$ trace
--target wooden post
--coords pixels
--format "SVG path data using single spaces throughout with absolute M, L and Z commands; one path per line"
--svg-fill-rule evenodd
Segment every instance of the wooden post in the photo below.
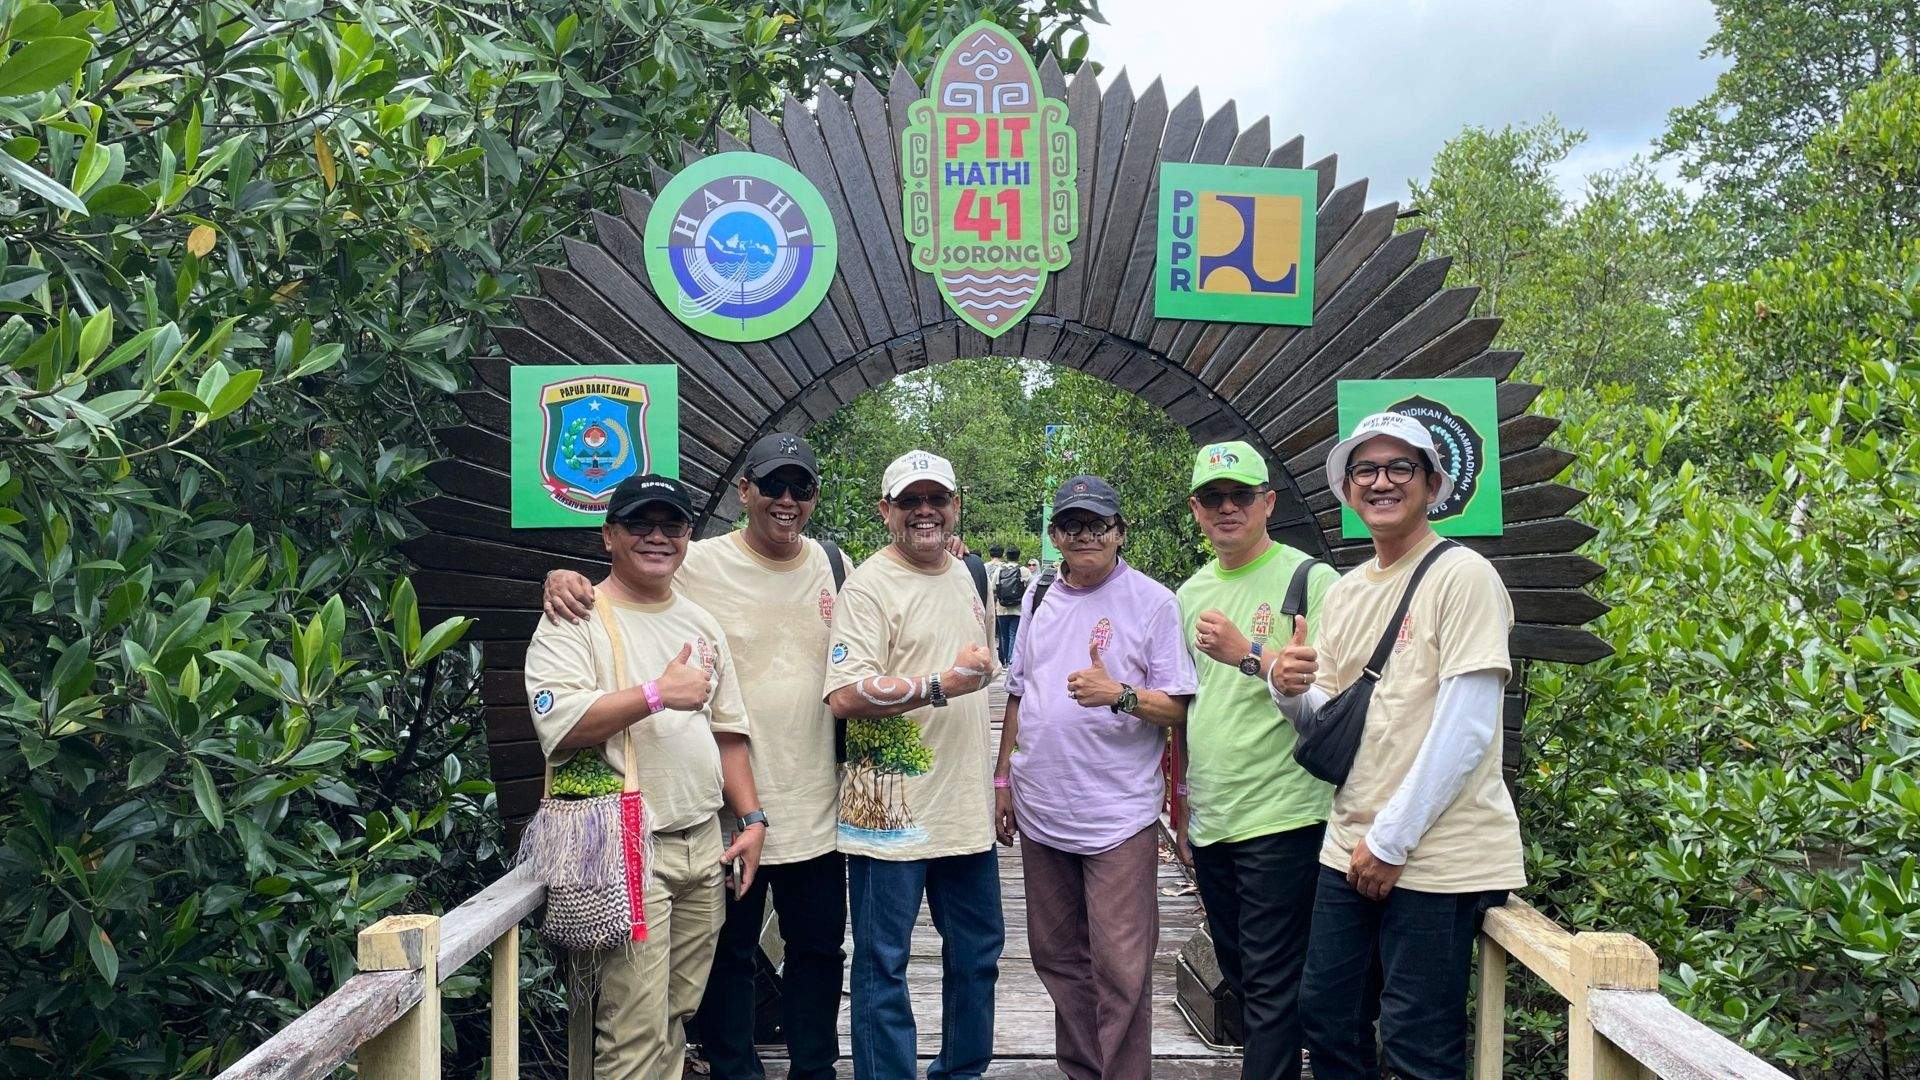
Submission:
M 516 924 L 507 928 L 491 947 L 492 975 L 492 993 L 491 1074 L 494 1080 L 517 1080 L 519 1075 L 518 928 Z
M 359 1076 L 364 1080 L 440 1080 L 440 1005 L 437 964 L 440 941 L 440 919 L 433 915 L 398 915 L 385 918 L 359 932 L 357 958 L 360 971 L 420 971 L 423 979 L 421 1000 L 391 1026 L 359 1047 Z
M 1580 933 L 1573 936 L 1569 952 L 1572 993 L 1569 997 L 1569 1080 L 1637 1080 L 1650 1075 L 1637 1061 L 1595 1031 L 1589 1013 L 1589 995 L 1593 989 L 1657 990 L 1659 963 L 1650 947 L 1633 935 L 1617 933 Z
M 1501 946 L 1484 934 L 1479 937 L 1480 957 L 1476 1003 L 1476 1029 L 1474 1049 L 1475 1080 L 1500 1080 L 1503 1071 L 1505 987 L 1507 953 Z

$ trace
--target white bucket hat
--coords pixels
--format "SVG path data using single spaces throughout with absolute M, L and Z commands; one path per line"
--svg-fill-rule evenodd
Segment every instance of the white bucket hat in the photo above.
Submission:
M 1350 435 L 1335 445 L 1326 459 L 1325 470 L 1329 487 L 1339 501 L 1350 506 L 1344 488 L 1347 466 L 1353 451 L 1362 444 L 1376 437 L 1389 436 L 1400 440 L 1421 451 L 1439 478 L 1439 484 L 1428 506 L 1432 507 L 1445 501 L 1453 491 L 1454 480 L 1447 471 L 1431 434 L 1426 425 L 1413 417 L 1389 411 L 1372 414 L 1359 421 Z

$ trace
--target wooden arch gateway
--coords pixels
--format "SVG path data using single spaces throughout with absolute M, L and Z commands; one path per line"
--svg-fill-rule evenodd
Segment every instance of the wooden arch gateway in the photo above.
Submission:
M 900 152 L 910 106 L 924 94 L 908 72 L 896 69 L 885 92 L 861 77 L 849 99 L 822 87 L 812 107 L 789 97 L 778 120 L 751 112 L 747 146 L 722 131 L 714 151 L 752 150 L 795 166 L 823 195 L 838 233 L 838 268 L 824 302 L 793 330 L 765 341 L 736 343 L 695 335 L 671 314 L 649 285 L 642 239 L 652 197 L 623 189 L 619 214 L 595 213 L 596 242 L 566 240 L 566 266 L 540 268 L 541 296 L 518 299 L 519 326 L 493 328 L 497 353 L 473 359 L 480 386 L 457 396 L 467 422 L 437 433 L 450 456 L 427 469 L 441 493 L 411 507 L 430 532 L 402 546 L 420 568 L 414 579 L 428 619 L 473 615 L 484 652 L 483 692 L 491 764 L 501 812 L 510 822 L 531 813 L 538 799 L 542 763 L 526 707 L 521 668 L 546 571 L 561 566 L 597 576 L 606 564 L 598 535 L 586 530 L 513 530 L 509 514 L 509 372 L 515 364 L 676 363 L 680 370 L 680 476 L 697 492 L 700 535 L 727 530 L 740 509 L 732 487 L 747 447 L 770 430 L 800 431 L 896 375 L 960 357 L 999 355 L 1042 360 L 1089 372 L 1160 406 L 1200 442 L 1242 437 L 1285 471 L 1273 533 L 1344 568 L 1363 560 L 1368 545 L 1341 540 L 1337 508 L 1321 472 L 1334 438 L 1337 379 L 1483 377 L 1497 379 L 1505 535 L 1465 541 L 1492 559 L 1513 595 L 1515 658 L 1586 663 L 1610 650 L 1582 626 L 1607 608 L 1581 590 L 1602 568 L 1574 552 L 1595 530 L 1565 516 L 1585 493 L 1553 481 L 1574 455 L 1544 444 L 1559 421 L 1526 411 L 1542 387 L 1506 381 L 1521 355 L 1493 347 L 1499 320 L 1469 316 L 1477 289 L 1445 287 L 1448 259 L 1419 257 L 1425 230 L 1396 231 L 1397 205 L 1366 206 L 1367 181 L 1337 183 L 1335 155 L 1318 159 L 1312 325 L 1283 326 L 1165 320 L 1153 314 L 1158 164 L 1168 161 L 1301 168 L 1303 139 L 1274 143 L 1267 118 L 1241 128 L 1231 101 L 1208 116 L 1196 91 L 1170 107 L 1158 80 L 1136 97 L 1124 70 L 1103 89 L 1087 69 L 1068 82 L 1051 56 L 1038 67 L 1045 96 L 1065 99 L 1077 144 L 1077 238 L 1029 316 L 994 340 L 960 320 L 939 294 L 932 276 L 914 269 L 903 227 Z M 1509 695 L 1506 763 L 1517 765 L 1523 695 Z M 671 177 L 655 171 L 656 192 Z

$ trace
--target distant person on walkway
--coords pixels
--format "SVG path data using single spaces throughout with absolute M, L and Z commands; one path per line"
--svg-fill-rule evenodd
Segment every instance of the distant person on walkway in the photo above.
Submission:
M 623 480 L 612 493 L 602 533 L 612 570 L 596 587 L 591 619 L 540 621 L 525 656 L 525 680 L 534 728 L 550 766 L 563 768 L 582 750 L 593 750 L 617 774 L 633 768 L 652 828 L 653 850 L 644 903 L 649 938 L 586 960 L 599 979 L 596 1001 L 577 1003 L 570 1017 L 569 1054 L 577 1062 L 592 1057 L 596 1077 L 660 1080 L 679 1076 L 684 1055 L 684 1026 L 699 1005 L 723 919 L 723 862 L 740 861 L 743 884 L 753 884 L 766 832 L 748 753 L 749 722 L 737 675 L 735 655 L 715 616 L 674 592 L 675 576 L 687 554 L 693 514 L 685 489 L 677 481 L 650 474 Z M 731 845 L 724 845 L 719 817 L 723 796 L 728 807 L 747 822 Z M 630 735 L 633 758 L 622 752 Z
M 997 583 L 999 570 L 1007 564 L 1005 558 L 1005 548 L 1001 545 L 992 545 L 988 550 L 988 557 L 984 564 L 990 589 Z M 997 614 L 997 602 L 994 608 Z
M 996 615 L 996 639 L 998 660 L 1003 667 L 1011 662 L 1021 615 L 1022 599 L 1033 576 L 1032 571 L 1021 568 L 1019 548 L 1006 548 L 1005 561 L 988 578 L 994 598 L 993 605 Z
M 839 847 L 848 857 L 854 947 L 851 972 L 853 1069 L 859 1080 L 906 1080 L 916 1075 L 916 1027 L 907 978 L 915 923 L 924 897 L 942 941 L 942 1046 L 927 1071 L 928 1080 L 980 1077 L 991 1059 L 995 984 L 1005 935 L 992 825 L 987 684 L 994 672 L 986 601 L 967 566 L 947 550 L 962 504 L 952 466 L 942 457 L 916 449 L 893 461 L 885 471 L 878 508 L 893 540 L 850 574 L 835 611 L 824 696 L 834 715 L 847 721 L 847 757 L 840 800 Z
M 804 438 L 774 432 L 750 448 L 738 487 L 746 527 L 692 543 L 674 585 L 681 596 L 711 613 L 724 631 L 754 730 L 750 758 L 769 821 L 760 869 L 750 886 L 726 901 L 726 916 L 693 1032 L 717 1080 L 757 1080 L 765 1074 L 754 1050 L 755 962 L 769 892 L 784 945 L 782 1020 L 793 1080 L 830 1080 L 839 1051 L 837 1027 L 845 941 L 845 862 L 836 848 L 838 779 L 834 753 L 834 720 L 818 699 L 825 675 L 839 554 L 802 536 L 820 494 L 817 459 Z M 546 579 L 546 609 L 555 620 L 590 616 L 594 592 L 582 575 L 558 569 Z
M 1300 1075 L 1303 1040 L 1297 990 L 1306 951 L 1318 855 L 1333 791 L 1293 761 L 1294 730 L 1273 708 L 1265 678 L 1292 630 L 1281 613 L 1300 573 L 1307 627 L 1314 626 L 1336 572 L 1268 536 L 1267 525 L 1277 501 L 1266 462 L 1254 446 L 1238 441 L 1203 446 L 1195 457 L 1189 507 L 1216 556 L 1179 588 L 1178 598 L 1199 681 L 1184 730 L 1187 768 L 1181 847 L 1188 846 L 1221 973 L 1243 1003 L 1245 1051 L 1242 1074 L 1250 1080 L 1294 1080 Z
M 1373 541 L 1375 558 L 1341 578 L 1326 594 L 1326 611 L 1315 646 L 1289 645 L 1271 676 L 1276 701 L 1287 715 L 1306 720 L 1360 678 L 1386 634 L 1394 635 L 1383 671 L 1378 669 L 1363 734 L 1350 774 L 1335 794 L 1323 846 L 1301 1002 L 1315 1077 L 1324 1080 L 1378 1078 L 1373 1016 L 1390 1073 L 1418 1080 L 1465 1078 L 1467 1067 L 1467 999 L 1472 952 L 1483 914 L 1525 883 L 1520 832 L 1496 752 L 1513 614 L 1508 595 L 1492 565 L 1478 553 L 1438 537 L 1428 523 L 1427 509 L 1448 497 L 1452 484 L 1425 424 L 1397 413 L 1369 415 L 1327 457 L 1328 486 L 1359 515 Z M 1397 628 L 1389 626 L 1408 588 L 1412 604 Z
M 1173 593 L 1119 558 L 1127 534 L 1117 492 L 1100 477 L 1082 475 L 1063 482 L 1054 499 L 1049 532 L 1062 557 L 1061 575 L 1028 593 L 1024 625 L 1006 681 L 1008 698 L 994 782 L 996 832 L 1005 845 L 1019 832 L 1032 962 L 1055 1004 L 1056 1064 L 1069 1080 L 1149 1080 L 1152 1057 L 1151 987 L 1158 936 L 1158 816 L 1165 729 L 1182 724 L 1196 680 Z

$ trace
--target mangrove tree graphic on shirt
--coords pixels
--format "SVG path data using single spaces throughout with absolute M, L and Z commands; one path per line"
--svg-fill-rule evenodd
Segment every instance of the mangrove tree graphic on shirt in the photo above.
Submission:
M 906 843 L 925 839 L 925 829 L 915 824 L 906 796 L 906 778 L 926 775 L 933 767 L 934 753 L 922 740 L 919 725 L 905 715 L 870 720 L 849 719 L 846 729 L 846 760 L 841 787 L 839 832 L 845 837 L 880 843 Z

